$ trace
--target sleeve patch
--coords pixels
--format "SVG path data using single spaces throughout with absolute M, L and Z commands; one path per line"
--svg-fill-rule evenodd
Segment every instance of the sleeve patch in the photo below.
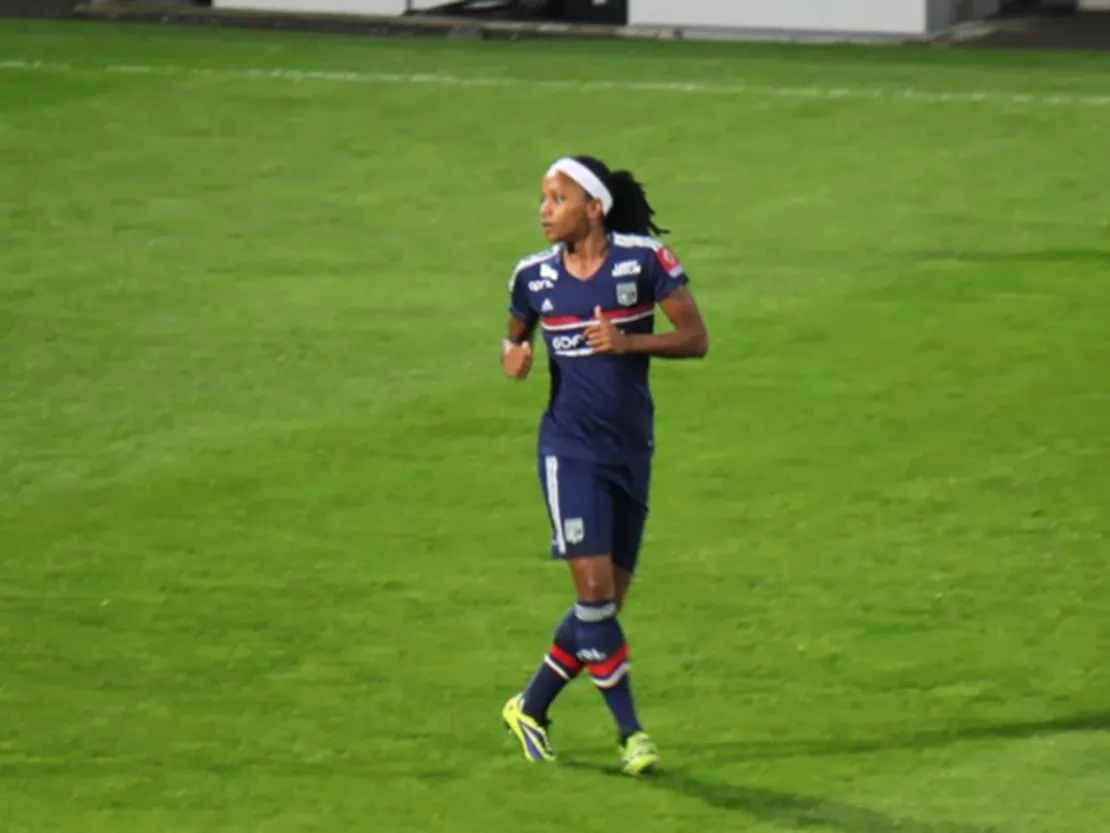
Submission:
M 684 274 L 684 269 L 676 254 L 669 246 L 662 246 L 656 253 L 656 257 L 664 270 L 670 277 L 677 277 Z

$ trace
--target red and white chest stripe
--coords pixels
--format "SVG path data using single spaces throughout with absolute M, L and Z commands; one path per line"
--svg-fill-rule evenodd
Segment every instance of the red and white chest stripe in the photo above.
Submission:
M 651 317 L 655 308 L 653 302 L 632 307 L 607 310 L 602 310 L 602 315 L 608 320 L 615 324 L 625 324 Z M 569 331 L 586 327 L 596 320 L 593 316 L 585 317 L 570 315 L 564 316 L 545 316 L 541 318 L 541 324 L 544 330 L 551 331 Z

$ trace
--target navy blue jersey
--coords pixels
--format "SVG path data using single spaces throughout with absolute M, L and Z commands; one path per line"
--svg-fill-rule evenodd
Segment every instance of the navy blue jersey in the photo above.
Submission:
M 585 329 L 594 318 L 595 307 L 627 334 L 653 333 L 656 304 L 687 283 L 685 271 L 671 250 L 654 238 L 612 233 L 606 259 L 594 277 L 583 282 L 569 274 L 563 266 L 562 245 L 521 260 L 510 279 L 510 314 L 530 327 L 539 321 L 549 358 L 550 400 L 541 421 L 539 440 L 540 454 L 570 457 L 601 463 L 617 463 L 650 453 L 653 448 L 654 407 L 648 383 L 649 357 L 643 354 L 595 355 L 586 340 Z

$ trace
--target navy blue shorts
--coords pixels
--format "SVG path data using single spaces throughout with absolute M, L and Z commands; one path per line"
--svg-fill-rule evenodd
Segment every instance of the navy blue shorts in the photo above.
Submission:
M 578 459 L 553 455 L 540 455 L 538 462 L 538 471 L 552 528 L 552 557 L 560 560 L 586 556 L 611 555 L 614 564 L 631 572 L 635 570 L 647 518 L 651 467 L 651 457 L 645 456 L 642 460 L 619 464 L 598 464 Z

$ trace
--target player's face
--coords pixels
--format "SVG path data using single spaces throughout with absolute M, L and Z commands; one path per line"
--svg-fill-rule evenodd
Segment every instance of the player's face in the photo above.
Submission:
M 541 224 L 546 238 L 550 243 L 570 242 L 584 239 L 600 219 L 601 214 L 599 202 L 590 198 L 578 184 L 564 174 L 556 173 L 545 177 L 542 183 L 540 214 Z

